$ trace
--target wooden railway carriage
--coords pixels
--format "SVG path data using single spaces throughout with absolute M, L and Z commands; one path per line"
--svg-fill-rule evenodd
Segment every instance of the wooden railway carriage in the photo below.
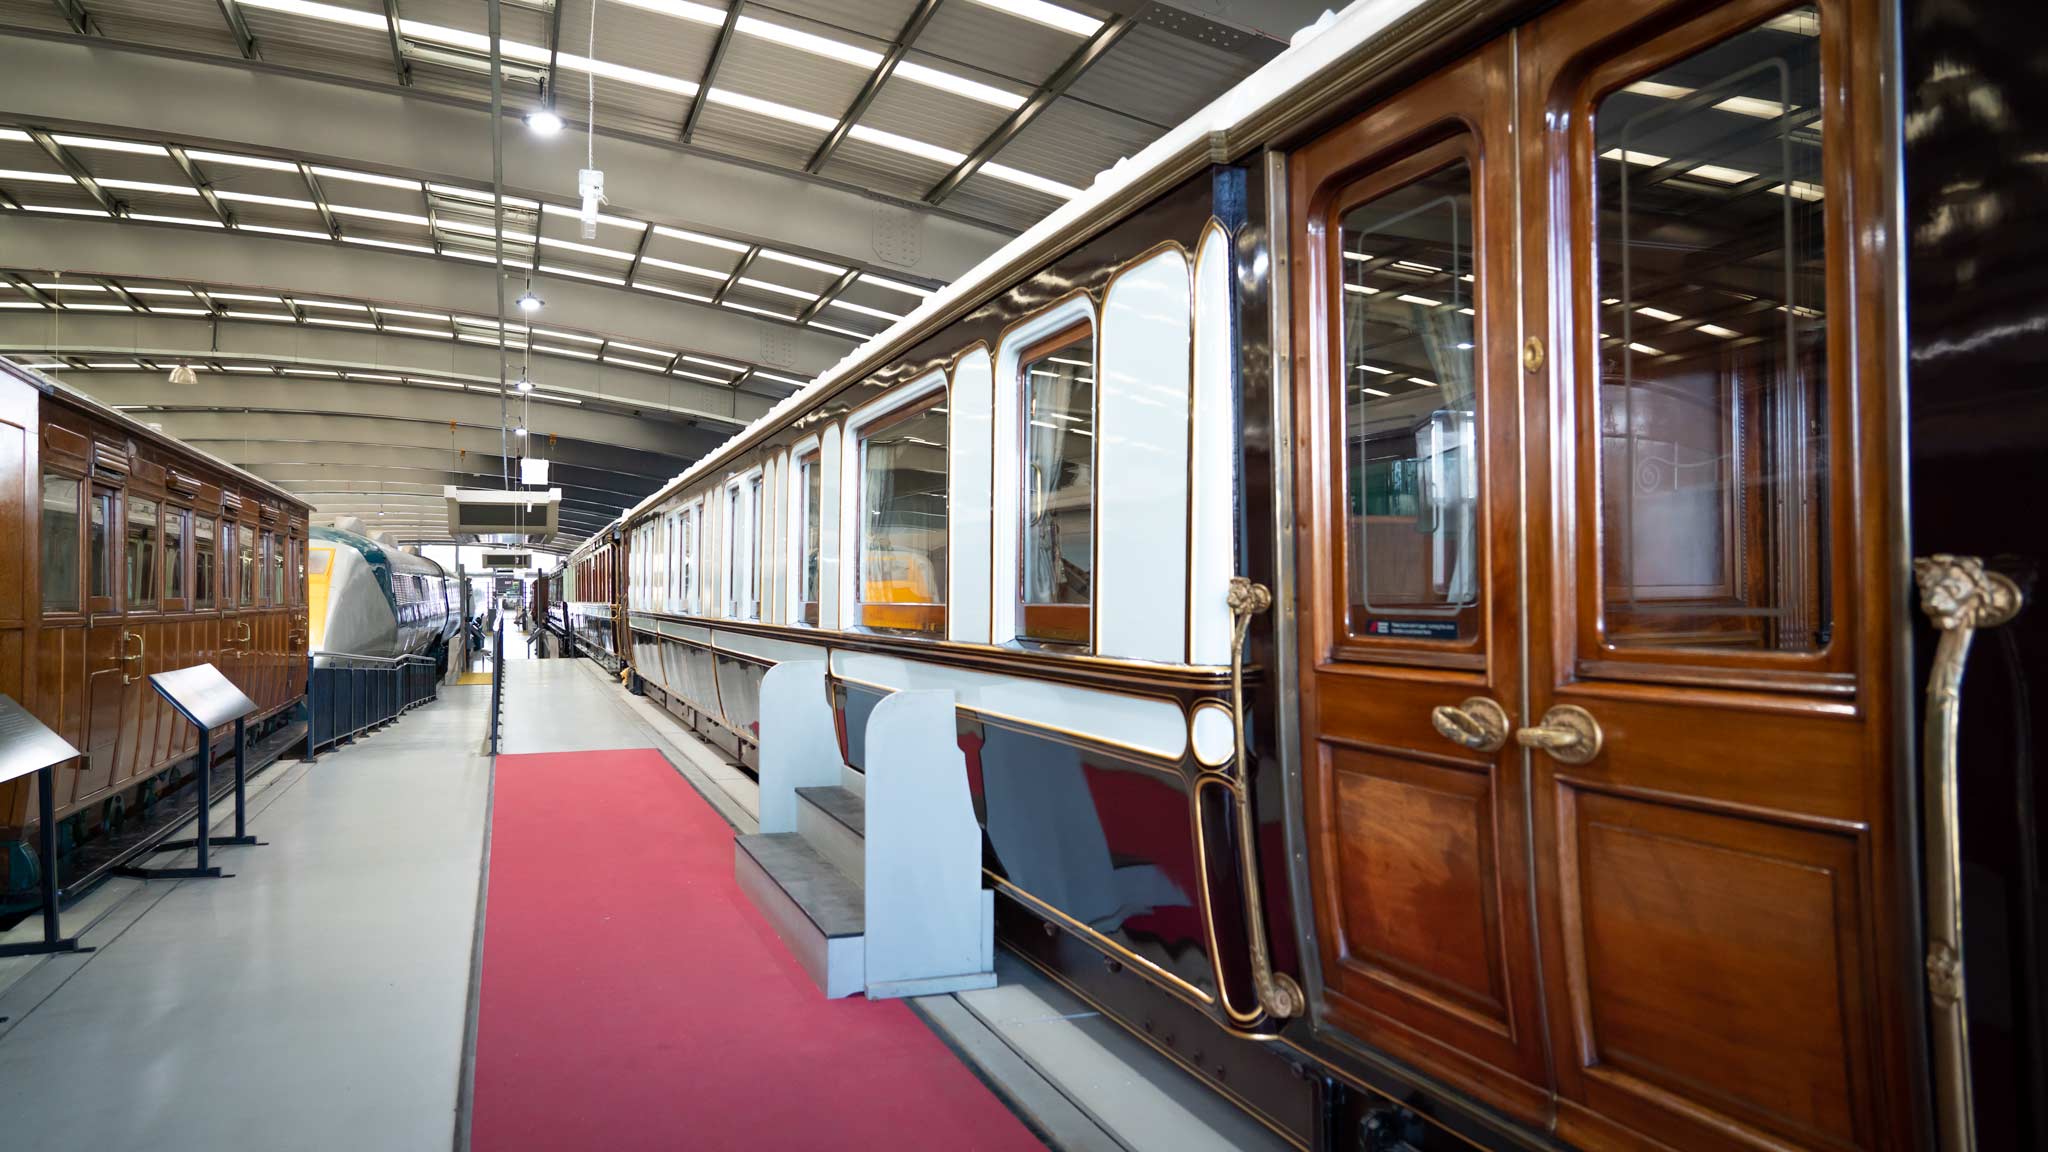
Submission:
M 624 666 L 618 629 L 623 615 L 617 606 L 620 596 L 614 570 L 621 551 L 609 531 L 585 542 L 567 559 L 559 573 L 559 586 L 549 605 L 558 623 L 573 639 L 578 653 L 589 657 L 614 673 Z
M 38 374 L 0 359 L 0 581 L 0 691 L 12 696 L 86 754 L 57 772 L 55 804 L 64 849 L 138 819 L 155 800 L 160 775 L 197 750 L 196 735 L 147 684 L 150 673 L 212 661 L 259 705 L 254 731 L 292 707 L 304 694 L 306 504 L 279 488 L 173 440 Z M 34 783 L 32 777 L 0 785 L 0 851 L 6 851 L 11 889 L 33 889 Z
M 1969 1117 L 1955 1029 L 1924 1030 L 1930 969 L 1937 1025 L 1954 1007 L 1955 968 L 1921 934 L 1915 854 L 1911 574 L 1904 554 L 1894 132 L 1885 101 L 1894 10 L 1874 0 L 1573 0 L 1552 4 L 1369 0 L 1137 157 L 626 515 L 615 568 L 627 659 L 645 689 L 743 751 L 756 740 L 759 677 L 781 659 L 826 660 L 846 758 L 859 769 L 866 715 L 887 691 L 952 688 L 1002 933 L 1017 950 L 1294 1142 L 1328 1148 L 1542 1144 L 1703 1148 L 1904 1148 Z

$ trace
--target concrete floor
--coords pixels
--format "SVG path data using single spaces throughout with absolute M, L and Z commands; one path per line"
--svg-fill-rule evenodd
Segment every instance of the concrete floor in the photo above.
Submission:
M 0 1148 L 243 1152 L 463 1150 L 467 1030 L 491 769 L 482 752 L 489 687 L 444 688 L 440 700 L 310 765 L 285 762 L 264 774 L 251 798 L 251 829 L 269 845 L 215 851 L 233 878 L 209 881 L 112 881 L 67 911 L 65 927 L 99 950 L 88 955 L 0 963 Z M 1172 1152 L 1281 1146 L 1270 1134 L 1028 968 L 1005 958 L 1002 987 L 986 993 L 918 999 L 918 1009 L 1060 1148 L 1095 1152 Z M 756 830 L 756 786 L 651 700 L 630 696 L 587 660 L 507 660 L 502 751 L 512 753 L 655 747 L 741 833 Z M 9 939 L 38 930 L 26 922 Z

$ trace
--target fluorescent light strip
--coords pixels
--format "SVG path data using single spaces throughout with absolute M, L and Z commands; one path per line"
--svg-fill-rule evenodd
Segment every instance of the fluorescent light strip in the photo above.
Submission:
M 67 215 L 108 218 L 113 214 L 97 208 L 89 209 L 61 206 L 53 206 L 29 204 L 22 204 L 22 211 Z
M 323 178 L 406 190 L 416 192 L 421 189 L 421 181 L 354 170 L 319 166 L 312 166 L 311 171 Z M 293 166 L 285 165 L 288 170 Z
M 559 276 L 565 276 L 615 286 L 626 286 L 626 280 L 622 277 L 592 272 L 555 265 L 541 264 L 538 269 L 542 273 Z
M 237 319 L 290 323 L 296 322 L 295 317 L 287 314 L 239 311 L 230 310 L 223 313 L 227 317 Z
M 839 299 L 835 299 L 828 302 L 828 307 L 835 308 L 893 322 L 902 318 L 901 316 L 879 309 Z
M 933 290 L 863 272 L 858 275 L 858 282 L 885 289 L 924 298 L 928 298 L 934 294 Z
M 215 228 L 225 228 L 225 224 L 215 218 L 193 218 L 141 213 L 131 213 L 125 218 L 131 221 Z
M 599 223 L 636 232 L 644 232 L 648 226 L 646 223 L 632 219 L 599 213 L 597 218 Z M 581 220 L 580 209 L 549 203 L 543 203 L 542 210 L 545 215 Z
M 464 384 L 430 378 L 412 377 L 408 375 L 405 379 L 407 383 L 418 385 L 427 385 L 460 390 L 464 389 Z
M 0 140 L 27 142 L 31 139 L 26 132 L 20 130 L 0 128 Z
M 654 230 L 657 235 L 712 247 L 738 253 L 743 253 L 749 250 L 749 245 L 726 239 L 662 225 L 654 225 Z M 653 258 L 646 258 L 643 262 L 654 263 Z
M 174 297 L 190 299 L 194 294 L 186 289 L 126 286 L 124 290 L 133 295 Z
M 299 376 L 325 378 L 340 378 L 341 373 L 337 371 L 288 368 L 281 370 L 284 375 L 291 376 Z
M 61 173 L 52 173 L 24 170 L 0 169 L 0 180 L 49 183 L 70 185 L 76 183 L 71 176 Z
M 185 154 L 191 160 L 273 171 L 297 172 L 297 165 L 291 162 L 268 158 L 203 150 L 186 149 Z
M 1664 354 L 1659 349 L 1639 342 L 1631 342 L 1626 346 L 1630 349 L 1641 354 L 1646 355 L 1655 356 Z
M 164 315 L 204 316 L 211 315 L 209 310 L 201 308 L 189 308 L 165 306 L 150 306 L 148 310 L 151 314 Z
M 533 344 L 533 350 L 549 354 L 574 358 L 590 361 L 598 361 L 599 357 L 598 353 L 547 345 Z
M 838 126 L 837 118 L 714 87 L 704 95 L 711 103 L 733 108 L 824 132 L 830 132 Z M 858 135 L 863 130 L 856 125 L 849 134 Z
M 109 291 L 106 287 L 99 284 L 51 282 L 37 282 L 32 284 L 34 288 L 45 291 L 70 291 L 103 292 Z
M 1722 338 L 1737 338 L 1742 334 L 1734 330 L 1719 325 L 1708 323 L 1702 323 L 1697 326 L 1697 330 L 1710 335 Z
M 324 232 L 309 230 L 270 226 L 260 226 L 238 222 L 235 230 L 239 231 L 325 241 L 332 241 L 334 237 Z
M 343 236 L 341 242 L 420 254 L 435 255 L 436 251 L 431 246 L 355 236 Z
M 351 380 L 368 381 L 386 383 L 403 383 L 403 377 L 395 375 L 350 372 L 345 374 L 346 378 Z
M 128 312 L 133 311 L 126 304 L 76 303 L 63 303 L 63 309 L 69 311 L 93 311 L 116 312 Z
M 1063 199 L 1071 199 L 1081 196 L 1085 190 L 1001 164 L 990 162 L 982 165 L 978 172 L 987 176 Z
M 1383 390 L 1367 386 L 1361 386 L 1363 392 L 1376 397 L 1385 397 L 1390 394 Z
M 1679 315 L 1658 308 L 1647 306 L 1642 306 L 1635 309 L 1636 313 L 1659 321 L 1670 322 L 1682 319 Z
M 538 241 L 542 246 L 604 257 L 629 262 L 634 258 L 634 253 L 587 244 L 543 236 Z
M 1432 387 L 1438 387 L 1437 382 L 1423 378 L 1409 375 L 1408 380 L 1420 385 Z
M 758 258 L 819 272 L 835 276 L 843 275 L 848 269 L 837 265 L 763 247 L 758 254 Z
M 535 327 L 530 330 L 534 335 L 589 344 L 605 344 L 604 338 L 557 330 Z
M 375 311 L 384 316 L 398 316 L 416 319 L 433 320 L 448 322 L 451 317 L 447 314 L 377 306 Z
M 1400 301 L 1422 306 L 1433 307 L 1440 306 L 1442 302 L 1438 300 L 1409 294 L 1400 294 L 1395 298 Z
M 898 63 L 892 74 L 905 80 L 1006 110 L 1015 110 L 1024 104 L 1026 97 L 1008 91 L 906 60 Z
M 807 386 L 810 381 L 780 375 L 756 369 L 753 373 L 755 377 L 800 387 Z
M 284 301 L 281 297 L 275 296 L 212 291 L 206 294 L 214 299 L 247 302 L 266 303 L 282 305 Z
M 870 338 L 868 334 L 833 325 L 819 320 L 814 319 L 808 322 L 807 326 L 830 332 L 864 342 Z
M 744 366 L 686 353 L 680 358 L 684 361 L 696 364 L 718 368 L 736 373 L 743 372 L 747 370 Z
M 695 302 L 708 304 L 714 302 L 712 297 L 649 283 L 644 283 L 636 281 L 630 286 L 636 289 L 664 295 Z
M 382 330 L 386 333 L 396 333 L 443 339 L 453 339 L 453 333 L 445 330 L 430 329 L 386 324 Z
M 724 378 L 717 377 L 702 373 L 694 372 L 682 369 L 674 369 L 673 374 L 682 377 L 716 384 L 725 385 L 732 382 Z
M 428 217 L 416 214 L 359 207 L 350 205 L 329 203 L 329 210 L 337 215 L 405 224 L 418 227 L 429 227 L 431 223 Z
M 52 137 L 57 143 L 67 147 L 157 156 L 168 156 L 167 150 L 159 145 L 73 135 L 56 135 Z
M 1081 37 L 1091 36 L 1102 26 L 1102 22 L 1043 0 L 970 0 L 973 3 Z
M 225 190 L 217 190 L 216 195 L 223 200 L 233 202 L 244 202 L 309 211 L 317 210 L 317 206 L 313 201 L 301 199 Z
M 491 191 L 470 188 L 462 186 L 434 183 L 429 183 L 426 188 L 435 193 L 465 199 L 488 206 L 492 204 L 493 198 Z M 512 196 L 505 196 L 504 203 L 507 207 L 537 210 L 542 207 L 539 201 Z
M 764 292 L 813 302 L 818 299 L 818 294 L 807 291 L 793 288 L 767 281 L 749 277 L 740 277 L 736 283 Z
M 353 303 L 302 298 L 293 298 L 293 303 L 302 308 L 316 308 L 366 313 L 371 310 L 365 305 Z
M 681 263 L 650 256 L 642 256 L 641 265 L 656 267 L 714 280 L 723 281 L 728 277 L 728 273 L 698 266 Z
M 1381 375 L 1391 375 L 1393 370 L 1369 364 L 1361 363 L 1354 366 L 1359 369 Z
M 719 305 L 732 309 L 785 321 L 792 321 L 797 318 L 793 315 L 728 299 L 719 301 Z
M 40 310 L 44 307 L 41 303 L 32 301 L 0 301 L 0 309 L 11 310 Z
M 668 370 L 668 365 L 648 362 L 607 354 L 602 358 L 606 364 L 617 364 L 659 374 L 665 374 Z
M 88 362 L 83 366 L 93 369 L 139 369 L 143 367 L 139 362 L 131 361 L 116 361 L 112 362 Z
M 609 342 L 608 348 L 616 348 L 648 355 L 673 358 L 676 354 L 665 350 L 642 346 L 614 340 Z
M 306 322 L 312 325 L 349 328 L 364 330 L 375 330 L 377 326 L 373 322 L 323 317 L 309 317 Z

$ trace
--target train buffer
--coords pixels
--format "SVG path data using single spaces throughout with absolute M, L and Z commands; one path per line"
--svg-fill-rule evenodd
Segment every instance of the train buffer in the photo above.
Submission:
M 760 833 L 735 839 L 735 878 L 829 998 L 863 993 L 872 1000 L 994 987 L 993 893 L 983 888 L 981 835 L 969 794 L 964 759 L 955 741 L 955 701 L 952 691 L 898 691 L 877 705 L 867 728 L 866 777 L 843 765 L 824 688 L 825 665 L 811 661 L 780 663 L 766 674 L 761 685 Z

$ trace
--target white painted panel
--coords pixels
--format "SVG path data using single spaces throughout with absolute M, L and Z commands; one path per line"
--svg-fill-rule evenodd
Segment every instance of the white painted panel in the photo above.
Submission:
M 1104 301 L 1098 366 L 1095 613 L 1096 650 L 1101 655 L 1175 663 L 1185 657 L 1190 316 L 1190 285 L 1186 257 L 1170 249 L 1121 274 L 1112 284 Z
M 821 432 L 820 445 L 821 466 L 824 477 L 821 502 L 820 614 L 819 627 L 826 629 L 840 628 L 841 508 L 841 428 L 835 423 Z
M 963 356 L 956 364 L 950 398 L 950 461 L 948 510 L 950 538 L 948 605 L 948 638 L 957 642 L 986 643 L 990 640 L 990 541 L 992 442 L 992 364 L 988 350 L 979 348 Z
M 720 629 L 712 631 L 712 643 L 717 649 L 741 654 L 776 663 L 807 660 L 824 661 L 827 649 L 822 645 L 806 644 L 782 639 Z
M 666 636 L 688 640 L 708 646 L 711 642 L 711 629 L 702 626 L 672 621 L 661 621 L 660 632 Z
M 1227 605 L 1228 582 L 1236 570 L 1235 546 L 1237 439 L 1234 394 L 1234 319 L 1230 288 L 1231 261 L 1229 241 L 1220 228 L 1209 228 L 1198 250 L 1195 277 L 1195 337 L 1194 354 L 1191 582 L 1189 663 L 1200 665 L 1228 665 L 1232 621 Z
M 908 660 L 880 654 L 836 650 L 831 654 L 833 674 L 892 690 L 945 688 L 956 692 L 961 707 L 1023 723 L 1060 730 L 1176 760 L 1185 752 L 1189 735 L 1181 707 L 1170 701 Z
M 992 491 L 1001 495 L 992 501 L 991 560 L 992 572 L 990 642 L 1005 645 L 1016 640 L 1021 571 L 1018 553 L 1021 529 L 1021 424 L 1020 353 L 1029 346 L 1085 318 L 1093 327 L 1095 318 L 1092 300 L 1079 294 L 1018 325 L 1008 333 L 998 351 L 994 378 Z

